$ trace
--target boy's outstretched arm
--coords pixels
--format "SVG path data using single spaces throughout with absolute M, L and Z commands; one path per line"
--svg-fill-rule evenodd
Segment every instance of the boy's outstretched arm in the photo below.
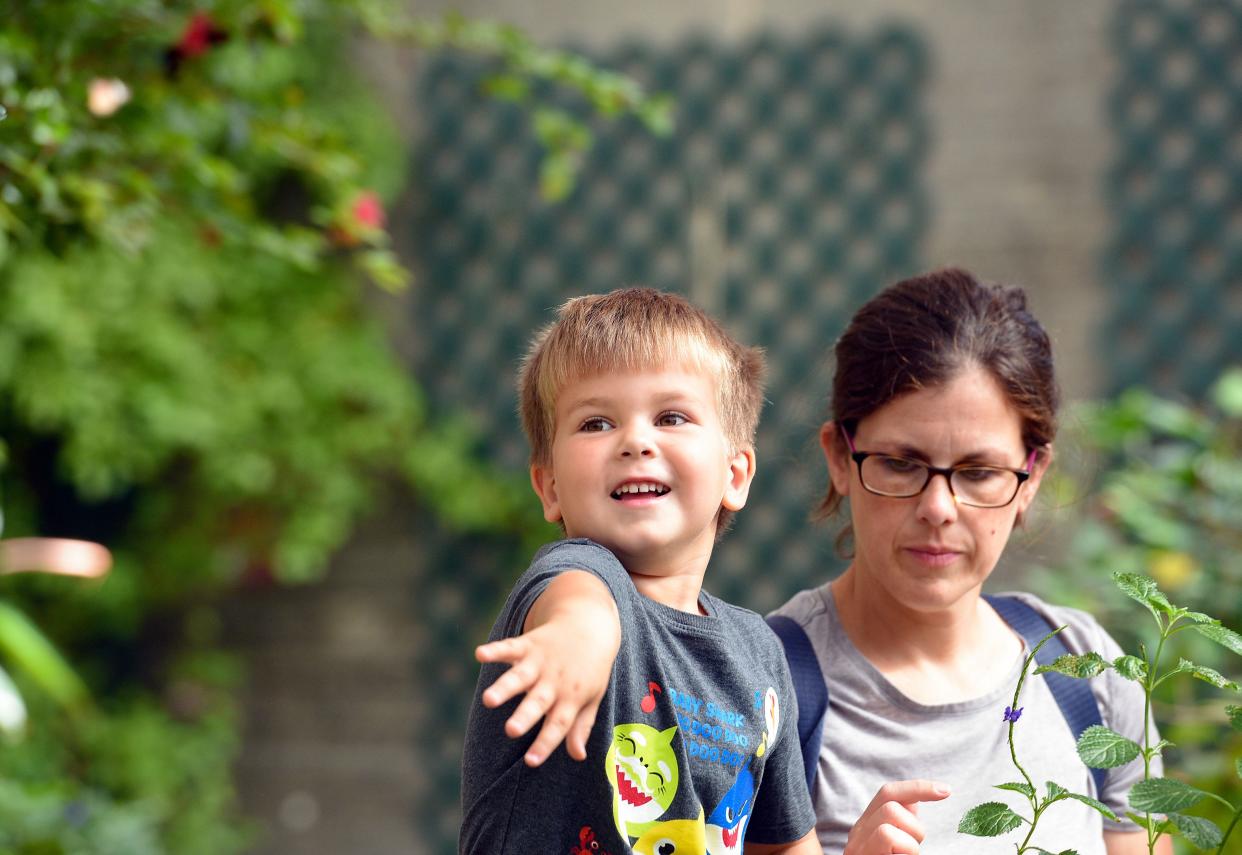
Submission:
M 570 757 L 585 760 L 587 739 L 609 682 L 621 637 L 619 617 L 615 601 L 603 581 L 587 571 L 566 571 L 552 580 L 527 613 L 522 635 L 480 645 L 475 651 L 479 662 L 507 662 L 512 666 L 482 693 L 482 704 L 493 709 L 521 694 L 526 695 L 505 724 L 505 732 L 512 739 L 526 734 L 543 717 L 544 725 L 524 757 L 528 766 L 539 766 L 564 739 Z

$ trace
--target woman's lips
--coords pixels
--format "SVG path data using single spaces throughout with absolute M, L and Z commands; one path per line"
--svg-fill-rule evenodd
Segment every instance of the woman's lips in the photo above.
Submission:
M 906 551 L 912 555 L 915 559 L 924 564 L 933 567 L 943 567 L 950 564 L 959 557 L 961 553 L 957 551 L 936 547 L 918 546 L 916 547 L 907 547 Z

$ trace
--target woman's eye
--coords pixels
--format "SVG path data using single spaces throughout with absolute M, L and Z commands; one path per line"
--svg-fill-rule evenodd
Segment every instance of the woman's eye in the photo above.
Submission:
M 957 470 L 957 476 L 962 478 L 966 481 L 972 483 L 984 483 L 1000 476 L 1001 472 L 999 470 L 988 468 L 967 468 Z
M 896 474 L 909 474 L 921 468 L 921 464 L 901 458 L 893 457 L 885 457 L 881 459 L 886 469 Z
M 678 426 L 687 423 L 689 420 L 686 415 L 679 412 L 667 412 L 661 414 L 657 419 L 657 426 Z
M 580 430 L 587 432 L 599 432 L 608 430 L 611 426 L 603 417 L 592 417 L 585 420 L 580 427 Z

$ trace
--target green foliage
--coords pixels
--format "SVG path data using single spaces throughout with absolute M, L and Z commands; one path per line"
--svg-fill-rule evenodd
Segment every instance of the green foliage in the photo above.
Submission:
M 400 478 L 448 525 L 467 531 L 518 531 L 535 538 L 548 532 L 525 484 L 481 465 L 470 426 L 429 419 L 418 388 L 389 344 L 382 318 L 401 310 L 395 296 L 364 287 L 364 278 L 394 293 L 410 281 L 385 231 L 384 202 L 402 189 L 404 154 L 388 114 L 350 68 L 358 39 L 379 36 L 425 49 L 467 50 L 492 60 L 492 94 L 527 104 L 546 149 L 544 192 L 563 195 L 591 138 L 584 125 L 534 102 L 531 83 L 543 81 L 574 91 L 605 116 L 633 116 L 654 130 L 668 129 L 669 104 L 569 53 L 540 49 L 511 27 L 450 16 L 440 21 L 409 21 L 397 0 L 209 0 L 185 5 L 134 0 L 7 4 L 0 33 L 0 463 L 7 534 L 68 534 L 105 542 L 116 560 L 105 584 L 65 587 L 57 580 L 4 579 L 3 596 L 23 608 L 0 610 L 0 640 L 11 675 L 32 708 L 29 738 L 0 753 L 0 851 L 230 853 L 244 848 L 247 835 L 235 818 L 228 763 L 236 748 L 235 713 L 226 694 L 213 698 L 209 709 L 178 710 L 176 666 L 185 650 L 208 651 L 217 640 L 196 630 L 198 607 L 242 580 L 313 581 L 382 485 Z M 87 691 L 27 632 L 37 625 L 69 655 L 88 686 L 127 698 L 70 718 L 49 703 L 54 696 L 84 709 Z
M 988 802 L 970 809 L 959 823 L 958 832 L 975 836 L 998 836 L 1019 827 L 1025 820 L 1001 802 Z
M 1168 638 L 1164 654 L 1196 663 L 1185 672 L 1200 679 L 1167 681 L 1155 686 L 1151 702 L 1163 734 L 1178 745 L 1168 759 L 1197 787 L 1235 804 L 1242 802 L 1242 789 L 1230 758 L 1242 755 L 1242 734 L 1221 718 L 1217 689 L 1230 685 L 1230 653 L 1242 653 L 1242 640 L 1234 629 L 1242 625 L 1242 498 L 1242 370 L 1234 369 L 1217 381 L 1205 406 L 1193 407 L 1134 389 L 1114 400 L 1082 406 L 1071 414 L 1057 448 L 1060 465 L 1048 492 L 1066 500 L 1064 527 L 1057 538 L 1068 545 L 1055 562 L 1035 573 L 1035 587 L 1047 598 L 1083 608 L 1098 616 L 1125 648 L 1154 650 L 1159 641 L 1159 621 L 1170 616 L 1169 595 L 1190 606 L 1178 612 L 1180 630 Z M 1125 571 L 1117 586 L 1156 617 L 1155 623 L 1136 623 L 1109 583 L 1115 571 Z M 1142 683 L 1148 681 L 1145 658 L 1127 657 L 1112 664 L 1121 675 Z M 1213 799 L 1196 809 L 1226 825 L 1234 814 Z
M 1078 739 L 1077 752 L 1085 764 L 1094 768 L 1114 768 L 1130 762 L 1140 755 L 1142 749 L 1134 741 L 1100 725 L 1093 725 L 1085 730 Z

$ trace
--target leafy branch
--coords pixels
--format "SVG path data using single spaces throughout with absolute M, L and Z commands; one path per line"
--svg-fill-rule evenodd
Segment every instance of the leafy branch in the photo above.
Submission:
M 1160 630 L 1154 654 L 1149 655 L 1145 644 L 1140 647 L 1140 656 L 1124 655 L 1109 663 L 1096 653 L 1063 656 L 1036 670 L 1036 674 L 1052 672 L 1076 678 L 1090 678 L 1111 668 L 1124 678 L 1141 684 L 1144 695 L 1144 732 L 1142 745 L 1105 727 L 1095 725 L 1084 732 L 1078 741 L 1078 754 L 1092 768 L 1114 768 L 1141 757 L 1144 765 L 1144 777 L 1131 788 L 1128 799 L 1133 810 L 1126 815 L 1146 831 L 1148 850 L 1152 854 L 1161 835 L 1178 832 L 1198 848 L 1222 853 L 1230 835 L 1242 816 L 1242 805 L 1235 806 L 1224 798 L 1175 779 L 1151 776 L 1151 764 L 1169 744 L 1165 739 L 1152 744 L 1151 705 L 1153 692 L 1170 678 L 1184 673 L 1224 691 L 1239 692 L 1239 685 L 1211 668 L 1200 666 L 1183 658 L 1163 672 L 1159 669 L 1169 639 L 1190 629 L 1237 655 L 1242 655 L 1242 636 L 1208 615 L 1173 605 L 1152 578 L 1138 574 L 1119 572 L 1113 574 L 1114 582 L 1123 593 L 1146 608 Z M 1221 803 L 1233 816 L 1225 832 L 1209 819 L 1183 813 L 1206 799 Z M 1242 731 L 1242 716 L 1233 705 L 1226 707 L 1232 728 Z M 1237 761 L 1236 772 L 1242 778 L 1242 760 Z

